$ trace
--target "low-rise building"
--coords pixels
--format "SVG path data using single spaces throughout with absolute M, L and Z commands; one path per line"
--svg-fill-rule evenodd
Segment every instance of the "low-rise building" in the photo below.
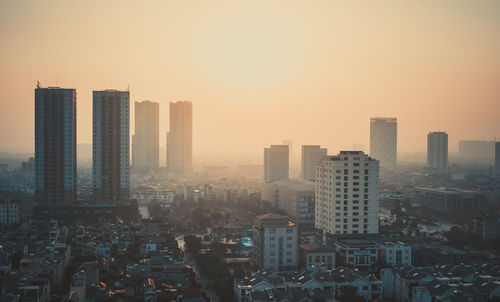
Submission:
M 21 207 L 21 200 L 0 199 L 0 226 L 2 225 L 6 226 L 7 225 L 15 225 L 20 223 Z
M 347 265 L 362 270 L 371 271 L 375 271 L 376 269 L 378 258 L 378 247 L 376 243 L 370 240 L 364 239 L 340 239 L 334 242 L 338 257 L 338 265 Z
M 403 265 L 412 266 L 412 261 L 411 246 L 405 243 L 401 242 L 385 242 L 380 245 L 380 253 L 379 257 L 385 264 L 393 266 L 399 266 Z
M 297 225 L 288 219 L 288 217 L 276 214 L 269 213 L 256 217 L 253 230 L 254 254 L 254 264 L 258 269 L 262 270 L 279 271 L 284 269 L 297 268 L 297 252 L 298 236 Z
M 415 193 L 415 202 L 428 208 L 448 213 L 460 212 L 467 213 L 478 211 L 487 208 L 487 195 L 483 192 L 473 191 L 454 188 L 446 188 L 442 187 L 438 188 L 433 188 L 424 187 L 416 189 Z
M 299 246 L 299 252 L 298 250 L 299 258 L 299 267 L 304 268 L 320 268 L 333 269 L 335 266 L 335 249 L 331 247 L 325 246 L 319 246 L 315 244 L 303 244 Z

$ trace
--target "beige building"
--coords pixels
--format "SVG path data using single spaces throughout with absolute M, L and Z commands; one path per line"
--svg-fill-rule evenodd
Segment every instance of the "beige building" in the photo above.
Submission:
M 370 118 L 370 156 L 376 159 L 380 162 L 380 166 L 384 168 L 389 167 L 394 167 L 397 163 L 397 118 Z
M 379 189 L 379 162 L 361 151 L 341 151 L 338 155 L 324 157 L 317 169 L 316 189 L 315 226 L 322 234 L 323 244 L 331 243 L 334 238 L 342 235 L 373 234 L 378 233 Z
M 135 132 L 132 141 L 132 166 L 135 168 L 150 169 L 157 169 L 159 166 L 159 102 L 144 101 L 142 102 L 135 102 Z
M 316 167 L 319 163 L 322 158 L 327 155 L 327 148 L 322 148 L 318 145 L 302 145 L 301 164 L 301 175 L 302 179 L 310 181 L 315 181 L 316 177 Z
M 169 131 L 167 134 L 167 168 L 171 171 L 176 172 L 177 174 L 186 176 L 191 175 L 192 171 L 192 113 L 193 107 L 191 101 L 180 101 L 178 102 L 170 102 L 170 124 Z
M 264 148 L 264 182 L 270 182 L 280 180 L 284 180 L 289 178 L 289 145 L 271 145 L 271 148 Z

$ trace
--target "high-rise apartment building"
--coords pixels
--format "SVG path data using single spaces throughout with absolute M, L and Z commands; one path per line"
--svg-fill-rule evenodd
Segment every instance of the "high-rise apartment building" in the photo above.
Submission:
M 37 87 L 35 91 L 35 195 L 37 203 L 52 204 L 72 204 L 76 199 L 76 187 L 77 183 L 76 174 L 76 90 L 56 87 L 43 88 Z
M 100 201 L 123 201 L 129 199 L 130 183 L 129 128 L 129 105 L 130 97 L 128 91 L 108 90 L 102 91 L 93 91 L 93 191 L 95 200 Z
M 278 180 L 284 180 L 289 178 L 289 145 L 271 145 L 271 148 L 264 148 L 264 178 L 265 182 L 270 182 Z
M 500 142 L 496 142 L 495 145 L 495 167 L 496 175 L 500 176 Z
M 132 142 L 132 167 L 137 168 L 148 169 L 153 170 L 159 168 L 159 102 L 144 101 L 142 102 L 135 102 L 135 131 Z
M 291 221 L 285 216 L 270 213 L 255 217 L 253 235 L 254 247 L 253 260 L 255 265 L 261 270 L 279 271 L 284 269 L 297 268 L 298 229 L 295 223 Z
M 332 240 L 343 235 L 368 234 L 378 233 L 379 189 L 379 162 L 361 151 L 341 151 L 338 155 L 324 157 L 317 168 L 316 187 L 315 227 L 321 234 L 323 244 L 331 244 Z
M 322 148 L 318 145 L 303 145 L 302 148 L 301 172 L 302 179 L 311 181 L 315 181 L 316 177 L 316 167 L 319 163 L 322 158 L 327 155 L 327 148 Z
M 387 167 L 394 167 L 397 163 L 397 118 L 371 118 L 370 123 L 370 156 L 376 159 L 380 162 L 380 166 L 384 168 Z
M 192 171 L 192 103 L 189 101 L 180 101 L 178 102 L 170 102 L 170 126 L 169 131 L 167 134 L 167 168 L 181 175 L 190 175 Z
M 445 172 L 448 171 L 448 134 L 445 132 L 430 132 L 427 137 L 428 144 L 427 145 L 427 165 L 429 168 L 436 169 L 441 172 Z

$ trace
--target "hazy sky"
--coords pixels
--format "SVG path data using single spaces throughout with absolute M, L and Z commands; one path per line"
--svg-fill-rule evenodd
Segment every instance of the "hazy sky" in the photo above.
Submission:
M 130 89 L 132 101 L 149 100 L 161 103 L 160 143 L 164 145 L 168 122 L 168 101 L 191 100 L 194 106 L 194 156 L 238 154 L 261 156 L 265 146 L 291 139 L 296 147 L 302 144 L 322 144 L 333 154 L 340 149 L 351 149 L 354 142 L 369 147 L 369 118 L 373 116 L 394 116 L 398 118 L 398 151 L 426 151 L 426 132 L 442 130 L 449 133 L 450 151 L 456 151 L 459 139 L 500 139 L 500 1 L 420 1 L 165 1 L 0 1 L 0 150 L 31 152 L 34 144 L 34 90 L 37 80 L 44 86 L 76 87 L 78 98 L 78 143 L 91 143 L 91 91 L 105 88 Z

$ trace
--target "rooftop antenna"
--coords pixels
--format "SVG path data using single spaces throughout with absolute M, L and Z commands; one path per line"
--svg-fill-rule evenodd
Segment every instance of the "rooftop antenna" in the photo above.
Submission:
M 130 92 L 130 84 L 128 84 L 127 88 L 127 92 Z
M 36 88 L 40 88 L 40 84 L 38 80 L 37 83 Z

